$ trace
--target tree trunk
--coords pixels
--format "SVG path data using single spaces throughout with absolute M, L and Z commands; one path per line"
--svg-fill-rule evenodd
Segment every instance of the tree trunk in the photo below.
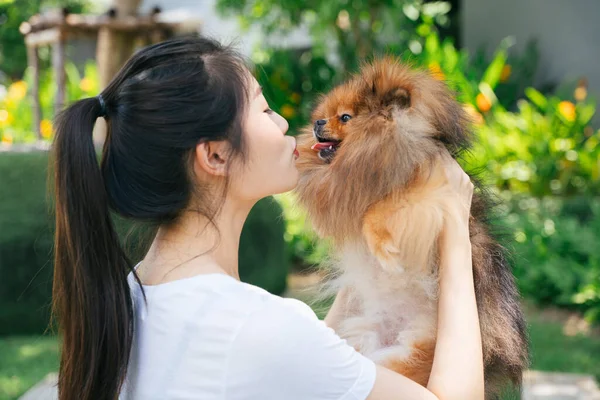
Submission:
M 104 89 L 134 51 L 135 38 L 131 33 L 111 31 L 107 28 L 102 28 L 98 34 L 96 57 L 98 69 L 100 87 Z M 112 8 L 116 10 L 116 18 L 125 18 L 131 16 L 135 16 L 142 0 L 112 0 Z M 106 136 L 106 125 L 104 119 L 99 119 L 94 130 L 94 140 L 99 146 L 103 143 Z

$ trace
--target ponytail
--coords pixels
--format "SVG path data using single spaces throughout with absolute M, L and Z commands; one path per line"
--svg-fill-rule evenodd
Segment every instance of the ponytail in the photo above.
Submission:
M 194 198 L 194 211 L 211 218 L 215 214 L 208 206 L 202 207 L 204 193 L 194 190 L 193 170 L 190 166 L 189 157 L 200 142 L 228 140 L 235 155 L 243 155 L 242 125 L 249 95 L 247 70 L 242 59 L 233 50 L 210 39 L 190 36 L 170 40 L 141 49 L 132 56 L 98 97 L 80 100 L 57 116 L 54 149 L 54 175 L 56 218 L 53 314 L 62 335 L 62 349 L 58 387 L 60 400 L 116 400 L 125 378 L 133 336 L 133 309 L 127 278 L 129 271 L 140 282 L 120 245 L 109 214 L 109 209 L 124 217 L 161 226 L 172 222 L 182 214 Z M 101 116 L 107 117 L 108 132 L 100 167 L 92 139 L 92 132 L 96 119 Z
M 97 98 L 89 98 L 77 102 L 57 116 L 54 146 L 54 159 L 55 211 L 56 220 L 53 292 L 53 315 L 57 322 L 62 339 L 62 347 L 58 388 L 60 400 L 117 399 L 127 368 L 133 333 L 133 310 L 127 278 L 132 266 L 121 247 L 110 217 L 108 198 L 93 142 L 92 132 L 96 119 L 105 113 L 104 106 Z

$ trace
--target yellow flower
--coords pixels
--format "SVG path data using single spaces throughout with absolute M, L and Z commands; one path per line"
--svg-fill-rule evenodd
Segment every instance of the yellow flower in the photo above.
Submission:
M 295 111 L 294 109 L 291 105 L 287 104 L 286 104 L 281 107 L 281 115 L 285 118 L 293 118 L 295 115 Z
M 475 109 L 475 107 L 470 104 L 464 104 L 463 109 L 467 114 L 470 118 L 473 123 L 477 125 L 483 125 L 484 121 L 484 119 L 482 115 Z
M 571 122 L 575 121 L 576 117 L 576 111 L 575 106 L 572 102 L 568 101 L 561 101 L 558 106 L 558 110 L 561 115 L 568 121 Z
M 440 66 L 437 62 L 432 62 L 428 66 L 432 76 L 434 78 L 441 81 L 445 79 L 445 76 Z
M 83 78 L 82 78 L 79 85 L 80 89 L 86 92 L 90 92 L 94 91 L 95 87 L 95 85 L 94 81 L 86 77 L 85 77 Z
M 20 100 L 24 98 L 27 92 L 27 84 L 26 82 L 21 80 L 13 83 L 9 87 L 8 93 L 8 97 L 9 97 L 16 100 Z
M 501 72 L 500 81 L 501 83 L 507 82 L 511 75 L 512 69 L 511 65 L 505 64 Z
M 296 104 L 298 104 L 300 102 L 301 98 L 300 94 L 295 92 L 289 97 L 291 97 L 291 101 Z
M 53 131 L 52 121 L 45 119 L 41 121 L 40 126 L 40 130 L 42 137 L 47 139 L 51 137 L 52 137 Z
M 491 108 L 492 104 L 490 100 L 482 93 L 479 93 L 476 98 L 476 102 L 478 109 L 482 112 L 488 112 Z
M 2 137 L 1 143 L 9 145 L 13 143 L 13 138 L 11 134 L 5 133 Z
M 2 124 L 2 125 L 8 121 L 10 115 L 7 110 L 2 109 L 1 111 L 0 109 L 0 124 Z
M 582 86 L 578 87 L 577 87 L 574 92 L 574 98 L 579 102 L 580 102 L 585 100 L 587 96 L 587 91 L 586 87 Z

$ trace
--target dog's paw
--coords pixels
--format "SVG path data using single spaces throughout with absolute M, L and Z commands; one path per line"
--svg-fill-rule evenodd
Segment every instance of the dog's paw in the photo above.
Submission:
M 368 248 L 378 261 L 383 269 L 388 272 L 404 272 L 400 258 L 400 249 L 394 244 L 393 239 L 389 231 L 384 226 L 380 226 L 376 221 L 365 219 L 365 222 L 363 226 L 363 232 Z

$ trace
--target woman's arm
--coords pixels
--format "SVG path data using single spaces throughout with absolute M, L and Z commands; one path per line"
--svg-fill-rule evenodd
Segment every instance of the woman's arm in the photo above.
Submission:
M 375 384 L 368 400 L 412 399 L 467 400 L 478 400 L 484 398 L 483 360 L 480 331 L 473 279 L 469 225 L 470 209 L 473 187 L 469 177 L 454 160 L 447 160 L 446 171 L 449 186 L 453 188 L 456 195 L 455 209 L 448 214 L 440 240 L 440 291 L 438 305 L 438 323 L 437 342 L 430 379 L 426 388 L 394 372 L 378 366 Z
M 324 321 L 326 325 L 336 331 L 339 322 L 344 319 L 348 315 L 350 298 L 349 288 L 345 287 L 339 290 L 332 305 L 328 311 Z
M 483 399 L 484 393 L 483 358 L 479 322 L 475 297 L 468 227 L 464 227 L 459 223 L 448 223 L 447 230 L 447 237 L 443 242 L 441 251 L 443 255 L 440 265 L 440 295 L 438 305 L 438 334 L 433 365 L 428 385 L 429 389 L 441 399 Z
M 451 223 L 447 227 L 448 232 L 452 232 L 452 238 L 443 245 L 440 275 L 440 289 L 437 342 L 432 370 L 427 389 L 400 375 L 381 366 L 377 366 L 377 376 L 374 387 L 367 400 L 413 399 L 466 400 L 476 400 L 484 398 L 483 360 L 479 325 L 472 274 L 469 236 L 461 232 L 459 227 Z

